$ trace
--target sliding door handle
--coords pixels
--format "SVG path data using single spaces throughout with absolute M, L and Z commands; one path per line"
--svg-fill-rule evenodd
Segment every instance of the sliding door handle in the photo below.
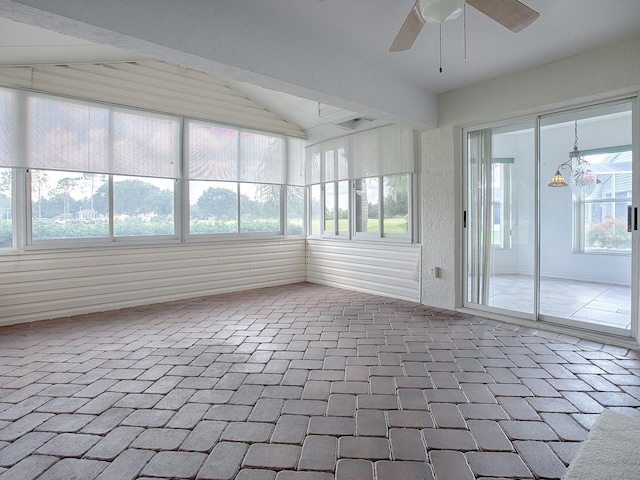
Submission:
M 638 230 L 638 207 L 628 206 L 627 215 L 627 231 L 630 232 Z

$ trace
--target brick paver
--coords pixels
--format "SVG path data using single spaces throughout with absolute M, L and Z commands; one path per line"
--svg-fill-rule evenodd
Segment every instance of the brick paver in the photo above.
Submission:
M 141 475 L 146 475 L 154 477 L 183 478 L 192 478 L 198 471 L 206 459 L 206 455 L 201 453 L 161 451 L 156 454 L 142 470 Z
M 0 328 L 0 478 L 26 480 L 55 478 L 112 479 L 191 478 L 205 480 L 351 480 L 411 478 L 470 480 L 474 478 L 560 478 L 600 413 L 607 407 L 640 417 L 640 352 L 549 332 L 532 330 L 404 301 L 305 283 L 132 308 L 123 310 Z
M 308 435 L 303 445 L 301 456 L 298 467 L 301 470 L 329 471 L 334 472 L 337 456 L 337 440 L 335 437 L 327 436 Z

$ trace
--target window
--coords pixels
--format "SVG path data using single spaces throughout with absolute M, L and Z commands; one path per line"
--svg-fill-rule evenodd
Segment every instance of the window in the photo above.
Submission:
M 355 181 L 356 186 L 355 188 L 356 196 L 355 215 L 356 233 L 365 233 L 376 234 L 380 231 L 379 218 L 379 201 L 380 195 L 379 182 L 379 178 L 367 178 Z
M 511 158 L 494 158 L 492 161 L 492 173 L 491 180 L 492 184 L 491 235 L 491 246 L 494 248 L 501 248 L 506 249 L 511 247 L 511 216 L 510 212 L 511 204 L 511 164 L 515 161 Z
M 240 183 L 240 233 L 280 233 L 281 229 L 280 214 L 280 198 L 281 189 L 280 185 Z
M 311 201 L 310 216 L 312 222 L 311 235 L 318 235 L 322 233 L 314 225 L 324 224 L 323 234 L 331 236 L 338 235 L 348 237 L 353 228 L 353 238 L 410 238 L 411 174 L 403 174 L 390 176 L 365 178 L 352 181 L 328 182 L 321 185 L 324 195 L 320 196 L 320 185 L 315 185 L 310 188 Z M 349 195 L 350 184 L 355 192 L 353 200 Z M 323 200 L 324 208 L 321 208 L 320 200 Z M 353 207 L 349 208 L 352 200 Z
M 310 225 L 309 229 L 312 236 L 316 236 L 321 234 L 321 228 L 323 215 L 322 214 L 322 202 L 321 185 L 312 185 L 310 188 L 310 212 L 309 217 L 310 221 Z
M 185 160 L 186 176 L 189 180 L 189 235 L 194 236 L 205 234 L 283 234 L 285 230 L 282 213 L 284 209 L 283 202 L 289 198 L 282 194 L 286 171 L 286 143 L 283 137 L 244 131 L 203 122 L 188 120 L 186 124 L 187 151 Z M 295 204 L 292 199 L 292 212 L 295 212 Z M 297 219 L 301 229 L 302 221 Z
M 310 235 L 317 236 L 372 240 L 384 238 L 410 241 L 413 234 L 411 225 L 413 189 L 413 176 L 415 169 L 414 131 L 395 124 L 321 142 L 306 148 L 306 181 L 309 186 L 309 203 Z
M 174 219 L 174 190 L 175 180 L 171 179 L 113 176 L 113 198 L 114 236 L 119 237 L 176 235 L 176 231 Z
M 28 172 L 30 213 L 26 243 L 30 245 L 79 239 L 109 241 L 131 237 L 166 237 L 177 239 L 175 205 L 176 185 L 180 176 L 180 120 L 176 118 L 36 94 L 20 94 L 20 98 L 27 117 L 25 166 Z
M 109 219 L 108 182 L 106 176 L 102 175 L 73 172 L 34 170 L 29 170 L 29 175 L 31 187 L 31 232 L 33 241 L 56 239 L 87 238 L 106 238 L 110 236 Z
M 12 210 L 13 170 L 8 168 L 0 168 L 0 248 L 13 247 L 13 217 Z
M 138 177 L 115 176 L 99 174 L 38 170 L 29 170 L 31 215 L 31 238 L 33 245 L 43 241 L 69 239 L 109 239 L 114 237 L 159 236 L 175 236 L 174 207 L 174 190 L 175 180 Z
M 189 234 L 211 234 L 238 233 L 238 205 L 237 184 L 233 182 L 221 182 L 189 181 L 190 213 Z
M 335 183 L 331 182 L 323 185 L 324 191 L 324 233 L 333 235 L 336 234 L 336 206 Z
M 383 233 L 385 236 L 398 235 L 408 235 L 409 231 L 409 205 L 410 179 L 410 175 L 396 175 L 392 176 L 384 177 L 383 218 Z
M 14 163 L 14 148 L 16 137 L 14 116 L 15 108 L 14 104 L 15 100 L 13 92 L 8 90 L 0 89 L 0 249 L 13 246 L 14 229 L 13 222 L 13 205 L 14 169 L 4 167 L 11 167 Z
M 349 235 L 349 181 L 339 181 L 337 184 L 337 225 L 338 229 L 337 230 L 339 235 Z
M 632 155 L 629 147 L 614 149 L 605 149 L 595 153 L 583 152 L 584 156 L 597 176 L 598 182 L 593 192 L 585 198 L 574 197 L 575 213 L 574 213 L 577 244 L 574 249 L 581 252 L 588 253 L 605 252 L 627 254 L 631 254 L 631 233 L 627 231 L 627 207 L 631 205 L 632 183 Z
M 286 230 L 288 235 L 296 236 L 304 234 L 304 188 L 297 186 L 287 186 L 287 199 L 286 210 L 287 226 Z
M 367 178 L 355 181 L 355 228 L 356 236 L 361 235 L 392 238 L 392 237 L 405 238 L 409 236 L 411 175 L 404 174 L 381 177 Z
M 287 175 L 293 184 L 303 185 L 302 143 L 280 136 L 165 115 L 49 95 L 0 88 L 0 248 L 25 246 L 90 245 L 123 242 L 176 241 L 215 235 L 300 235 L 304 234 L 304 187 L 287 185 Z M 19 192 L 25 206 L 16 218 L 14 192 Z

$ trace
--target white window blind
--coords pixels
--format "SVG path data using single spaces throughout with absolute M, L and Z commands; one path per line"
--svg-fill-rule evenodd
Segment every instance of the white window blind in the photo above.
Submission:
M 168 178 L 179 178 L 179 121 L 174 118 L 121 110 L 115 110 L 110 107 L 81 102 L 63 100 L 37 95 L 28 95 L 26 100 L 27 132 L 26 167 L 43 169 Z
M 104 107 L 95 107 L 88 104 L 75 103 L 39 96 L 29 96 L 26 101 L 27 113 L 27 137 L 26 166 L 31 168 L 102 173 L 109 173 L 109 109 Z
M 396 125 L 391 125 L 385 127 L 357 133 L 336 139 L 328 140 L 306 148 L 307 184 L 311 184 L 349 179 L 355 179 L 415 172 L 415 159 L 413 129 Z
M 381 132 L 380 139 L 381 149 L 380 166 L 382 175 L 390 175 L 415 172 L 415 163 L 414 140 L 413 130 L 396 125 L 387 127 Z
M 254 133 L 244 132 L 240 132 L 239 181 L 250 182 L 276 184 L 286 184 L 286 151 L 284 138 Z
M 14 155 L 15 137 L 15 133 L 13 117 L 14 113 L 14 100 L 12 92 L 0 89 L 0 167 L 8 167 L 15 166 L 14 163 L 16 160 Z
M 290 137 L 287 140 L 287 185 L 304 186 L 305 184 L 305 172 L 304 163 L 305 153 L 304 146 L 305 142 L 300 139 Z
M 381 171 L 380 164 L 381 154 L 380 133 L 377 129 L 364 132 L 358 135 L 353 142 L 353 155 L 352 170 L 355 177 L 360 178 L 379 176 Z
M 113 148 L 111 173 L 127 175 L 170 178 L 180 178 L 179 122 L 171 118 L 117 111 L 112 113 L 112 140 Z
M 187 121 L 188 159 L 188 178 L 194 180 L 236 181 L 257 183 L 286 184 L 286 145 L 284 137 L 248 132 L 201 122 Z
M 188 131 L 187 137 L 188 145 L 188 178 L 195 180 L 209 180 L 230 181 L 237 179 L 238 137 L 239 132 L 234 129 L 216 126 L 211 124 L 189 121 L 187 125 Z
M 413 132 L 411 129 L 397 125 L 392 125 L 352 135 L 352 153 L 351 172 L 352 178 L 362 178 L 415 172 L 415 166 Z
M 332 181 L 336 179 L 336 172 L 335 166 L 336 160 L 335 150 L 332 148 L 324 151 L 324 158 L 323 181 Z
M 320 164 L 322 152 L 321 146 L 320 144 L 309 147 L 306 148 L 306 167 L 305 171 L 306 175 L 306 181 L 307 185 L 319 184 L 322 181 L 321 176 L 321 164 Z

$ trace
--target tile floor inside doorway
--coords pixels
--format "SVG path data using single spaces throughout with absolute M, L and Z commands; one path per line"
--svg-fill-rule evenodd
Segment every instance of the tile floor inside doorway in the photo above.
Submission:
M 0 479 L 224 479 L 257 480 L 389 479 L 560 478 L 599 414 L 606 408 L 640 417 L 640 353 L 545 331 L 537 331 L 413 303 L 305 283 L 168 303 L 0 329 Z
M 557 278 L 543 277 L 541 281 L 541 314 L 569 319 L 574 321 L 631 330 L 631 290 L 629 286 Z M 533 312 L 533 293 L 534 277 L 530 275 L 491 275 L 490 280 L 490 295 L 488 301 L 490 306 L 529 313 Z

